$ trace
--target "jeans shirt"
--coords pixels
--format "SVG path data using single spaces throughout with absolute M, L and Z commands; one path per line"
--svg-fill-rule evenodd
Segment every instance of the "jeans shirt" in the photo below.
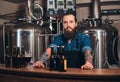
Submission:
M 81 64 L 79 64 L 84 57 L 80 58 L 82 57 L 79 55 L 83 55 L 85 51 L 85 50 L 89 50 L 92 51 L 91 42 L 88 36 L 79 32 L 76 32 L 75 36 L 73 37 L 70 43 L 67 43 L 69 42 L 65 39 L 63 34 L 61 35 L 56 36 L 54 40 L 48 47 L 51 48 L 49 47 L 54 46 L 54 50 L 56 54 L 57 46 L 65 46 L 65 50 L 67 55 L 66 56 L 66 57 L 68 61 L 68 67 L 80 67 L 84 62 L 83 60 Z

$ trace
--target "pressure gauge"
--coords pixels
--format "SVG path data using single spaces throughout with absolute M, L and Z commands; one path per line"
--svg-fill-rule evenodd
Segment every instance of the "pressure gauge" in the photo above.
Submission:
M 57 9 L 64 9 L 62 10 L 66 9 L 63 7 L 65 7 L 64 2 L 64 0 L 57 0 Z
M 55 0 L 47 0 L 47 9 L 55 9 Z
M 70 9 L 75 10 L 75 0 L 66 0 L 66 9 Z

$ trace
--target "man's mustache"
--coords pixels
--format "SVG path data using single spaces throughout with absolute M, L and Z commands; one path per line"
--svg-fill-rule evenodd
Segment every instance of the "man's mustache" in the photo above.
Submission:
M 69 26 L 66 28 L 66 30 L 69 29 L 73 30 L 73 28 Z

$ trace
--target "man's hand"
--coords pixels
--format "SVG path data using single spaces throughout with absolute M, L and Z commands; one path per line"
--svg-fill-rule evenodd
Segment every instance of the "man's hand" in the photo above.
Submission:
M 92 62 L 91 64 L 88 60 L 84 65 L 81 66 L 81 69 L 93 69 L 94 68 Z
M 40 61 L 35 62 L 33 65 L 33 67 L 40 68 L 44 68 L 45 67 L 43 63 L 41 62 L 45 62 L 50 56 L 51 50 L 51 48 L 47 48 L 46 51 L 46 53 L 45 51 L 41 57 Z
M 33 67 L 38 68 L 44 68 L 45 67 L 43 63 L 39 61 L 35 62 L 33 65 Z
M 92 55 L 90 50 L 86 50 L 85 53 L 85 64 L 81 66 L 81 69 L 93 69 L 94 68 L 92 63 L 93 59 Z

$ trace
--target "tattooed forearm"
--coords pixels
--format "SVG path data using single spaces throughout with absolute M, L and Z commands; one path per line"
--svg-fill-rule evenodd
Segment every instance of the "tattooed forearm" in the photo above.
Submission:
M 93 57 L 90 51 L 87 50 L 85 53 L 85 60 L 90 62 L 91 63 L 92 63 Z
M 47 62 L 47 60 L 49 57 L 47 53 L 45 52 L 44 52 L 40 59 L 40 60 L 43 64 L 46 60 Z

